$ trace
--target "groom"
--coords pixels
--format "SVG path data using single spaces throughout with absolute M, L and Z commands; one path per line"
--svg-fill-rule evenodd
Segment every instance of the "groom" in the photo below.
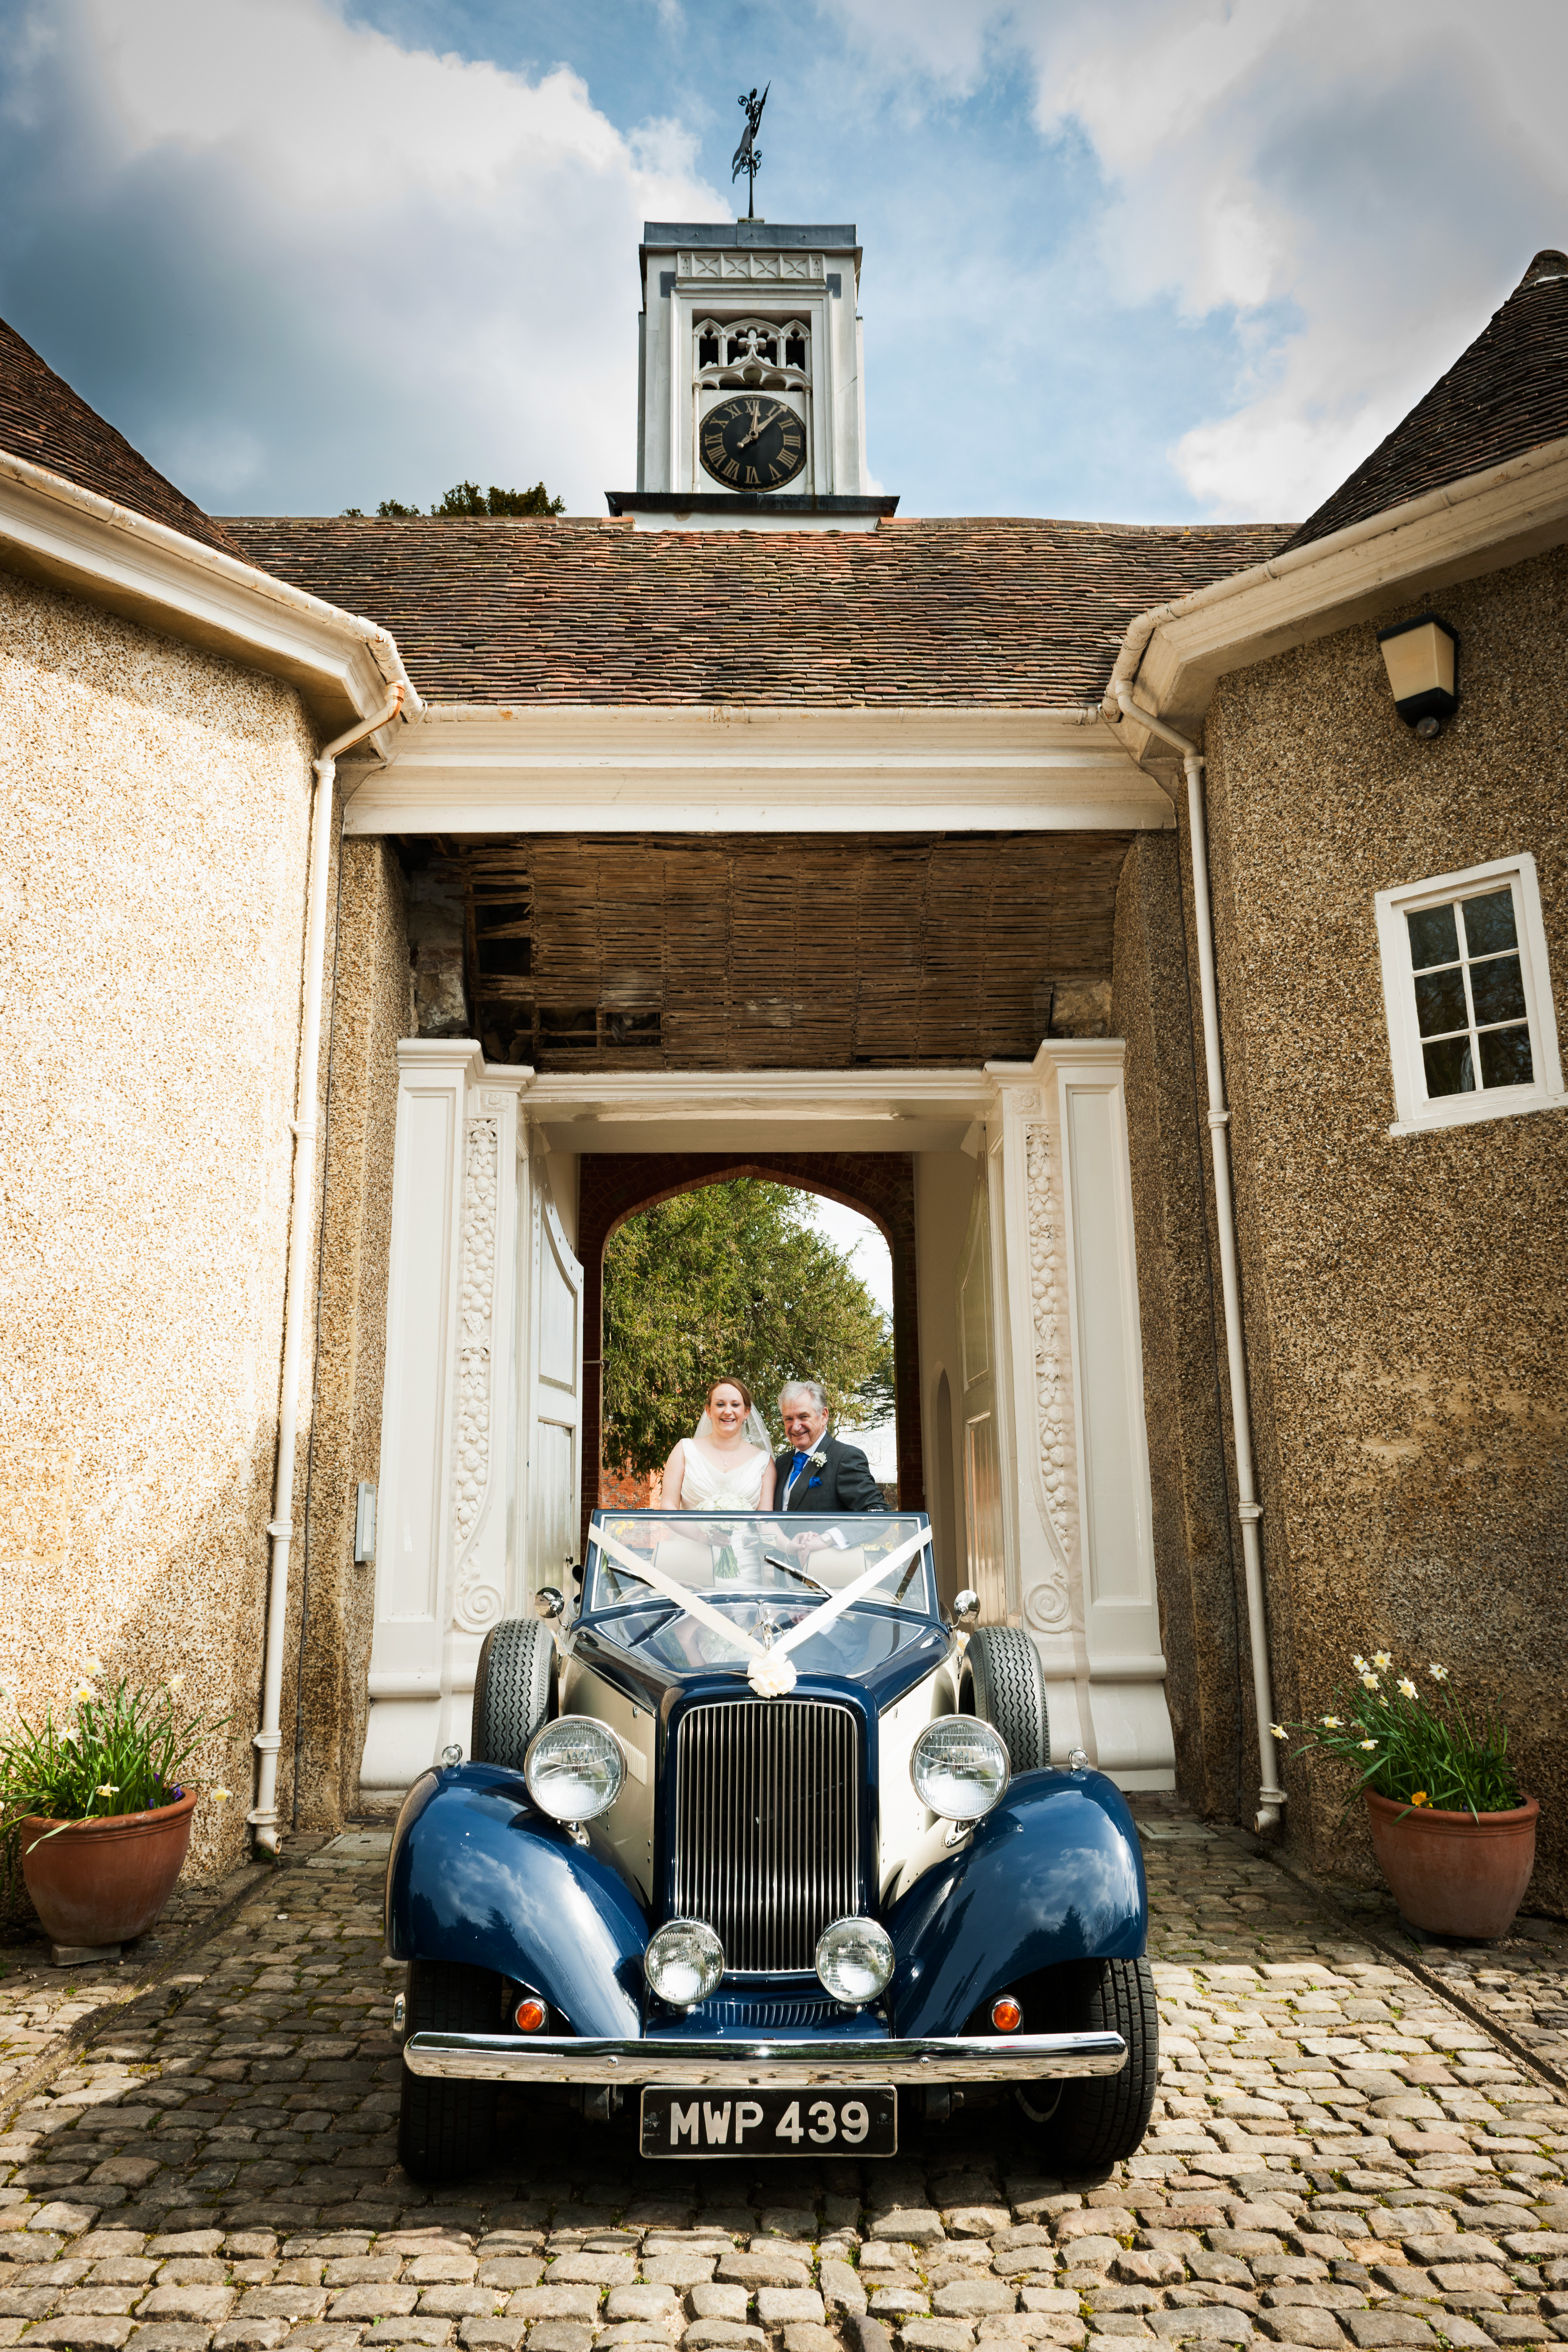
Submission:
M 775 1457 L 775 1510 L 819 1513 L 883 1511 L 887 1505 L 862 1451 L 826 1434 L 828 1418 L 825 1391 L 816 1381 L 795 1381 L 784 1387 L 777 1400 L 790 1447 Z

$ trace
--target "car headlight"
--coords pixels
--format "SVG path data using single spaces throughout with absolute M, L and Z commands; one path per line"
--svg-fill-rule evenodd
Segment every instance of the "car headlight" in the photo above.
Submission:
M 852 1916 L 832 1923 L 818 1938 L 815 1957 L 816 1972 L 826 1989 L 840 2002 L 858 2006 L 874 1999 L 884 1990 L 893 1973 L 895 1955 L 889 1937 L 875 1920 Z
M 922 1802 L 938 1816 L 955 1822 L 978 1820 L 993 1809 L 1005 1792 L 1010 1778 L 1010 1759 L 1004 1740 L 991 1725 L 974 1717 L 961 1715 L 941 1718 L 929 1726 L 915 1743 L 910 1764 L 911 1780 Z
M 615 1802 L 626 1778 L 626 1762 L 619 1741 L 608 1728 L 593 1718 L 566 1716 L 546 1725 L 536 1735 L 525 1753 L 524 1774 L 529 1792 L 540 1809 L 563 1822 L 581 1822 L 598 1817 Z
M 724 1971 L 724 1955 L 719 1937 L 707 1923 L 691 1919 L 676 1919 L 660 1927 L 647 1944 L 644 1957 L 645 1976 L 651 1990 L 662 2000 L 674 2007 L 688 2008 L 707 1998 L 718 1987 Z

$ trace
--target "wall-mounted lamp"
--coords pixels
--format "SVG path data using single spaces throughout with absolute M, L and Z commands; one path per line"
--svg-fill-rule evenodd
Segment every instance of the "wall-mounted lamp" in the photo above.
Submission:
M 1455 632 L 1434 614 L 1425 614 L 1377 634 L 1398 716 L 1424 740 L 1438 735 L 1443 720 L 1458 709 L 1457 665 L 1458 640 Z

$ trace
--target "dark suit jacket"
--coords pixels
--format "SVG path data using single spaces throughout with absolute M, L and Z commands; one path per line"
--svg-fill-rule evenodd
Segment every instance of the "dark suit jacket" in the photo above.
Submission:
M 786 1507 L 781 1502 L 795 1458 L 793 1447 L 775 1456 L 775 1508 L 804 1511 L 814 1515 L 838 1512 L 882 1511 L 886 1507 L 880 1488 L 873 1479 L 864 1452 L 825 1433 L 814 1450 L 826 1454 L 826 1464 L 821 1470 L 808 1469 L 796 1480 Z

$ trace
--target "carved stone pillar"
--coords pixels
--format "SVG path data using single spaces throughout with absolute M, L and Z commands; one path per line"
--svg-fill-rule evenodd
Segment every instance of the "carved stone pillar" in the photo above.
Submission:
M 1173 1786 L 1173 1748 L 1165 1701 L 1154 1570 L 1131 1186 L 1120 1041 L 1048 1040 L 1031 1065 L 988 1065 L 999 1095 L 1001 1138 L 992 1182 L 996 1205 L 998 1315 L 1010 1376 L 1005 1426 L 1011 1457 L 1016 1570 L 1010 1597 L 1039 1648 L 1046 1674 L 1055 1761 L 1077 1745 L 1127 1787 Z

